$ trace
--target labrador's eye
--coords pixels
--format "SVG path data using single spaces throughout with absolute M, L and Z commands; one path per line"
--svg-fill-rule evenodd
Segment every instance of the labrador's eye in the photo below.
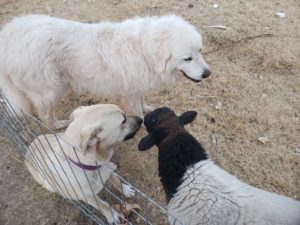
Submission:
M 188 61 L 186 62 L 192 61 L 193 58 L 191 57 L 187 57 L 189 58 L 185 58 L 184 61 Z
M 127 120 L 125 116 L 124 119 L 121 124 L 125 124 Z

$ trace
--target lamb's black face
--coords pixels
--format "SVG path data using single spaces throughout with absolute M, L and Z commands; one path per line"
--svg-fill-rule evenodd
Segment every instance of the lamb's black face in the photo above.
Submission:
M 153 129 L 159 125 L 160 123 L 169 119 L 171 118 L 169 117 L 177 117 L 174 112 L 170 109 L 166 107 L 162 107 L 164 108 L 159 108 L 151 112 L 145 116 L 144 121 L 144 125 L 145 125 L 148 132 L 149 133 L 151 133 Z
M 180 116 L 177 116 L 170 108 L 162 107 L 164 108 L 159 108 L 146 115 L 144 119 L 144 124 L 149 134 L 143 138 L 141 140 L 138 147 L 140 151 L 143 151 L 149 149 L 154 145 L 159 145 L 160 142 L 169 135 L 174 132 L 178 132 L 179 129 L 183 129 L 184 125 L 188 124 L 194 120 L 198 112 L 192 111 L 188 111 L 184 113 Z

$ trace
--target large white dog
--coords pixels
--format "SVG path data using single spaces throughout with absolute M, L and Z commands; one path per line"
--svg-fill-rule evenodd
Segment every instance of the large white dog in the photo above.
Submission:
M 96 24 L 87 24 L 41 15 L 30 15 L 16 18 L 5 26 L 0 33 L 0 86 L 6 98 L 29 113 L 35 113 L 51 127 L 56 129 L 66 127 L 69 121 L 58 121 L 54 115 L 54 110 L 65 92 L 71 87 L 79 93 L 87 93 L 100 96 L 113 97 L 119 99 L 121 105 L 125 111 L 141 116 L 147 111 L 142 98 L 148 93 L 165 85 L 171 84 L 181 76 L 185 76 L 196 82 L 208 77 L 211 73 L 201 54 L 202 44 L 201 36 L 194 27 L 180 17 L 173 15 L 158 17 L 132 18 L 119 23 L 103 22 Z

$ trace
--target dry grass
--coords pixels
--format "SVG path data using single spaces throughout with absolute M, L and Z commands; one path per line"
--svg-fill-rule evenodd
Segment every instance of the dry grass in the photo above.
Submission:
M 190 109 L 198 111 L 198 119 L 187 128 L 204 144 L 210 154 L 214 155 L 214 149 L 209 138 L 214 131 L 218 140 L 217 164 L 247 183 L 300 200 L 300 154 L 297 150 L 300 146 L 299 138 L 300 130 L 300 44 L 300 2 L 296 0 L 279 1 L 232 1 L 218 0 L 219 8 L 213 9 L 213 0 L 203 2 L 195 0 L 171 1 L 108 0 L 104 1 L 54 0 L 50 1 L 24 0 L 5 1 L 0 0 L 0 18 L 2 24 L 17 14 L 42 13 L 88 22 L 106 19 L 118 20 L 138 15 L 159 15 L 169 13 L 175 13 L 185 17 L 202 30 L 205 46 L 206 58 L 214 73 L 212 77 L 197 85 L 184 80 L 175 86 L 160 91 L 148 97 L 148 101 L 154 106 L 171 106 L 179 113 Z M 0 224 L 87 224 L 87 220 L 75 211 L 56 195 L 49 193 L 37 185 L 29 175 L 24 166 L 14 157 L 16 153 L 6 139 L 2 137 L 0 156 Z M 137 143 L 146 131 L 142 130 L 135 139 L 122 145 L 112 160 L 119 164 L 119 173 L 160 202 L 164 204 L 164 195 L 157 174 L 156 150 L 141 153 L 137 151 Z M 60 117 L 68 117 L 70 111 L 81 104 L 86 104 L 90 101 L 99 102 L 110 102 L 108 100 L 87 96 L 77 96 L 70 93 L 58 110 Z M 211 29 L 203 26 L 221 24 L 231 28 L 226 31 Z M 279 18 L 274 15 L 279 10 L 287 13 L 287 18 Z M 257 142 L 260 136 L 267 136 L 270 141 L 265 144 Z M 268 33 L 273 36 L 257 38 L 247 38 Z M 217 103 L 222 103 L 221 109 L 215 109 Z M 194 5 L 189 9 L 188 4 Z

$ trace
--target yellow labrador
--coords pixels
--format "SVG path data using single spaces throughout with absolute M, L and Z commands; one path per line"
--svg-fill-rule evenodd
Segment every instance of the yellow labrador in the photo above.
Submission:
M 79 107 L 71 114 L 70 119 L 72 121 L 64 133 L 58 134 L 69 143 L 61 141 L 53 134 L 41 135 L 34 140 L 30 145 L 25 157 L 25 162 L 29 170 L 38 183 L 42 185 L 51 192 L 56 192 L 65 198 L 84 201 L 102 212 L 105 216 L 110 224 L 115 223 L 119 223 L 120 219 L 118 213 L 109 207 L 107 203 L 94 195 L 101 191 L 108 180 L 115 188 L 127 197 L 132 197 L 136 194 L 134 190 L 131 186 L 122 183 L 116 175 L 110 172 L 116 170 L 117 166 L 110 161 L 114 151 L 113 149 L 115 145 L 134 136 L 141 126 L 142 120 L 136 116 L 126 116 L 116 105 L 104 104 L 98 104 L 98 105 Z

